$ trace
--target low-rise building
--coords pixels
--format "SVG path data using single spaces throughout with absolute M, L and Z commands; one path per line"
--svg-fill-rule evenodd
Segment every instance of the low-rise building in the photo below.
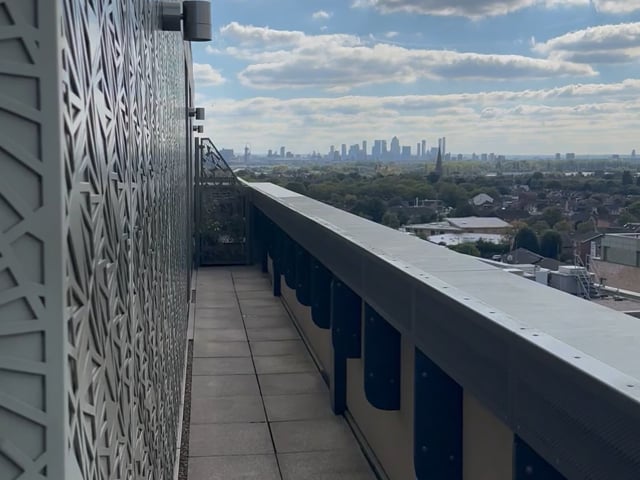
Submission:
M 599 250 L 596 243 L 589 261 L 589 269 L 595 276 L 598 283 L 611 287 L 636 291 L 640 288 L 640 232 L 631 234 L 609 234 L 602 236 L 599 240 Z
M 510 224 L 499 218 L 495 217 L 460 217 L 456 218 L 448 218 L 441 222 L 437 222 L 407 225 L 403 228 L 407 231 L 425 237 L 448 234 L 491 234 L 504 236 L 510 233 L 513 227 Z

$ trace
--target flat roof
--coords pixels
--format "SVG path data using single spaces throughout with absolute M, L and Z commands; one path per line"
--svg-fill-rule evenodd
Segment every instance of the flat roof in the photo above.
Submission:
M 494 217 L 477 217 L 473 216 L 471 217 L 462 217 L 448 218 L 447 221 L 452 225 L 461 228 L 507 228 L 512 226 L 500 218 Z
M 434 235 L 428 236 L 427 240 L 436 244 L 444 243 L 447 245 L 458 245 L 466 243 L 474 243 L 480 240 L 497 244 L 499 244 L 504 240 L 504 236 L 499 234 L 466 233 L 448 233 L 450 234 Z

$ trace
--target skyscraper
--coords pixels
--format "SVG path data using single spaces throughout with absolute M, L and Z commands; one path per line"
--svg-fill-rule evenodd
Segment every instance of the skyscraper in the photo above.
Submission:
M 426 158 L 427 156 L 426 144 L 426 140 L 423 139 L 421 142 L 421 148 L 422 158 Z
M 400 142 L 397 136 L 394 136 L 391 141 L 390 147 L 390 151 L 392 159 L 394 160 L 399 158 L 401 154 L 401 151 Z
M 443 139 L 439 139 L 439 145 L 436 162 L 435 171 L 435 172 L 438 176 L 442 176 L 443 171 L 442 152 L 441 148 L 442 150 Z
M 416 158 L 419 159 L 421 158 L 421 145 L 418 141 L 416 151 Z
M 367 159 L 367 142 L 368 141 L 364 140 L 362 142 L 362 159 L 365 160 Z
M 345 160 L 347 156 L 347 146 L 346 144 L 342 144 L 341 147 L 341 154 L 342 160 Z
M 447 151 L 446 150 L 446 137 L 442 137 L 442 138 L 441 152 L 442 158 L 446 158 Z
M 285 147 L 283 146 L 281 146 L 280 151 L 280 157 L 285 158 Z
M 374 140 L 374 145 L 372 149 L 372 154 L 373 160 L 378 160 L 382 158 L 382 140 Z

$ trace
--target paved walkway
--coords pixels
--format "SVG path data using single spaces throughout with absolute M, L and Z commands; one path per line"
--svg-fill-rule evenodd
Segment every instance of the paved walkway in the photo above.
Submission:
M 330 408 L 328 389 L 279 299 L 273 297 L 268 277 L 253 267 L 199 269 L 197 278 L 189 458 L 189 480 L 231 480 L 235 479 L 286 480 L 371 480 L 375 478 L 344 418 L 333 414 Z

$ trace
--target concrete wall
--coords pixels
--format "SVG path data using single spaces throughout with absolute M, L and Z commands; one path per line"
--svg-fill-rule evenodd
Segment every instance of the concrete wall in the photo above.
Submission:
M 347 409 L 375 457 L 375 461 L 390 480 L 405 480 L 415 478 L 413 457 L 414 367 L 414 347 L 408 338 L 402 337 L 401 350 L 401 408 L 397 411 L 381 411 L 372 406 L 366 398 L 364 387 L 364 359 L 348 359 L 347 364 Z M 513 480 L 513 432 L 492 414 L 469 393 L 465 391 L 463 403 L 463 480 Z M 286 286 L 283 275 L 281 281 L 283 299 L 310 348 L 322 366 L 330 381 L 333 355 L 330 330 L 322 330 L 312 323 L 310 308 L 298 304 L 294 291 Z
M 192 132 L 187 113 L 187 89 L 193 86 L 189 67 L 190 49 L 178 32 L 158 32 L 157 0 L 8 0 L 0 2 L 0 297 L 0 479 L 47 478 L 59 480 L 129 478 L 154 479 L 173 478 L 187 322 L 188 235 L 187 168 Z

